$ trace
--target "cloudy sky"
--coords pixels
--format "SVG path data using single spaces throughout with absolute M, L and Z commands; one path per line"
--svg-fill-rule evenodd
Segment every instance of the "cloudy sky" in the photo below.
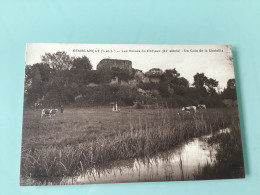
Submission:
M 64 51 L 72 57 L 88 56 L 95 70 L 97 64 L 104 58 L 131 60 L 133 68 L 141 70 L 145 72 L 152 68 L 160 68 L 163 70 L 176 68 L 176 70 L 192 84 L 193 82 L 193 76 L 197 73 L 205 73 L 206 76 L 218 80 L 220 89 L 223 89 L 226 85 L 228 79 L 235 78 L 234 73 L 233 63 L 229 60 L 232 55 L 231 46 L 227 45 L 154 45 L 114 44 L 72 44 L 28 43 L 26 50 L 26 65 L 32 65 L 41 62 L 41 57 L 46 53 L 54 53 L 58 51 Z

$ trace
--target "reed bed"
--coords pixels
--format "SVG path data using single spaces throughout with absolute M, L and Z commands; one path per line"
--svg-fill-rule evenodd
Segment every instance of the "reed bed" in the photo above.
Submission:
M 191 114 L 182 113 L 172 109 L 159 109 L 155 110 L 146 110 L 140 111 L 130 110 L 124 117 L 125 129 L 109 129 L 114 133 L 106 134 L 97 133 L 95 137 L 90 139 L 79 139 L 79 142 L 66 142 L 66 146 L 58 140 L 49 145 L 40 146 L 39 143 L 23 143 L 21 159 L 21 185 L 28 185 L 28 181 L 32 185 L 59 184 L 63 179 L 76 177 L 83 174 L 94 174 L 98 170 L 102 170 L 113 162 L 120 160 L 142 157 L 150 157 L 162 151 L 166 151 L 183 142 L 189 139 L 216 132 L 220 129 L 228 127 L 234 123 L 234 110 L 226 109 L 210 109 Z M 55 129 L 55 125 L 59 130 L 58 123 L 50 121 L 54 124 L 50 128 Z M 68 130 L 68 132 L 76 130 L 74 129 Z M 40 137 L 43 135 L 34 134 Z
M 212 164 L 208 164 L 203 167 L 198 167 L 198 169 L 194 175 L 195 180 L 208 179 L 225 179 L 240 178 L 244 178 L 245 174 L 243 156 L 241 137 L 240 128 L 239 123 L 234 120 L 229 128 L 231 132 L 227 133 L 215 134 L 207 140 L 208 144 L 214 146 L 217 151 L 215 158 L 215 162 Z M 238 121 L 238 117 L 237 119 L 236 121 Z

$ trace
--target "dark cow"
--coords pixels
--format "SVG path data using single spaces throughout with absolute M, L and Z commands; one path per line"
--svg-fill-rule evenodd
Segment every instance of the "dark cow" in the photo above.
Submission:
M 41 115 L 41 119 L 44 115 L 45 118 L 47 116 L 51 118 L 56 115 L 56 114 L 58 111 L 58 109 L 46 109 L 46 108 L 42 110 Z
M 206 109 L 206 105 L 200 104 L 196 107 L 198 107 L 198 109 Z

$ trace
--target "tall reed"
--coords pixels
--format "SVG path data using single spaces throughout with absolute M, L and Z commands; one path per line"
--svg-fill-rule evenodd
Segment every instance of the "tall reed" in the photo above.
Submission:
M 72 145 L 62 146 L 50 146 L 42 148 L 27 148 L 22 151 L 21 166 L 21 175 L 23 179 L 28 179 L 33 182 L 43 184 L 51 183 L 56 184 L 60 183 L 62 179 L 74 177 L 84 173 L 93 174 L 95 171 L 107 166 L 112 162 L 119 160 L 140 157 L 149 157 L 158 153 L 169 149 L 191 138 L 198 137 L 206 134 L 213 133 L 220 129 L 227 127 L 232 123 L 232 118 L 226 110 L 210 110 L 192 114 L 178 113 L 170 109 L 158 109 L 156 114 L 149 116 L 151 114 L 149 110 L 145 111 L 142 115 L 138 115 L 131 113 L 129 115 L 129 128 L 125 131 L 118 131 L 116 135 L 107 137 L 100 136 L 94 140 Z

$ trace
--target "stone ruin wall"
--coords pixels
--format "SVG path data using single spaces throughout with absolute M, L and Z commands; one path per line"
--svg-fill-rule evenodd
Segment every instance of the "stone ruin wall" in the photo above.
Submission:
M 110 69 L 111 70 L 113 68 L 119 68 L 119 69 L 127 71 L 130 74 L 132 74 L 132 62 L 128 60 L 124 60 L 110 59 L 104 59 L 102 60 L 101 60 L 97 66 L 97 70 L 106 70 Z

